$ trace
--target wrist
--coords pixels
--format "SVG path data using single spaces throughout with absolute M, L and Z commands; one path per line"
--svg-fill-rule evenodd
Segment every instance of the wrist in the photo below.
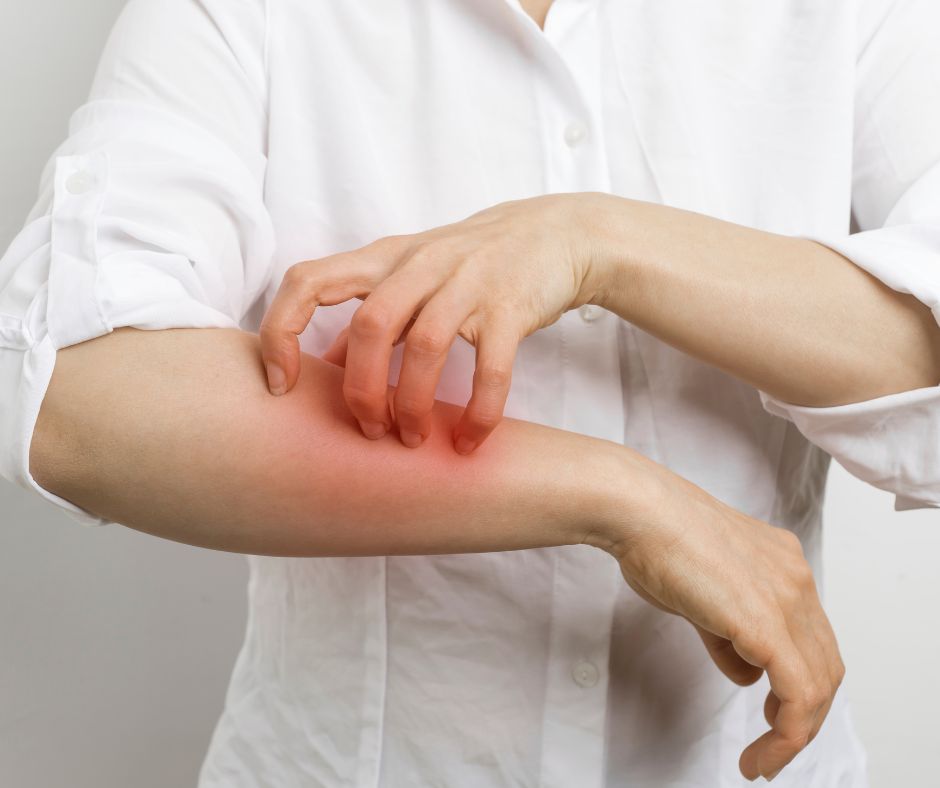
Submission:
M 623 293 L 628 291 L 630 282 L 641 264 L 642 242 L 649 233 L 651 216 L 640 221 L 640 214 L 655 206 L 603 192 L 587 192 L 579 195 L 580 202 L 581 254 L 585 263 L 581 297 L 583 303 L 592 303 L 615 312 L 622 307 Z
M 607 441 L 593 441 L 591 460 L 584 464 L 585 480 L 581 499 L 577 504 L 581 513 L 578 525 L 581 530 L 580 542 L 596 547 L 618 557 L 630 547 L 652 520 L 652 514 L 661 509 L 668 486 L 668 471 L 632 449 Z

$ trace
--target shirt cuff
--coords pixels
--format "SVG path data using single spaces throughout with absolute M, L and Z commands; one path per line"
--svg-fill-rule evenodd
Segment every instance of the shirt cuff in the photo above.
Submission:
M 54 201 L 51 215 L 26 228 L 19 243 L 15 240 L 9 251 L 9 262 L 14 272 L 0 294 L 0 474 L 22 487 L 33 490 L 81 524 L 93 526 L 110 523 L 41 487 L 29 472 L 29 452 L 36 421 L 52 375 L 58 349 L 99 337 L 123 326 L 150 329 L 239 326 L 237 320 L 210 304 L 205 289 L 185 256 L 145 247 L 118 251 L 102 260 L 101 245 L 111 231 L 99 215 L 108 179 L 108 157 L 103 153 L 58 157 L 54 177 Z
M 41 342 L 31 347 L 21 329 L 14 328 L 11 321 L 4 319 L 6 326 L 0 349 L 0 375 L 13 393 L 12 401 L 0 414 L 0 434 L 9 437 L 8 449 L 3 459 L 2 475 L 22 487 L 32 490 L 63 511 L 68 516 L 82 525 L 95 526 L 110 524 L 107 520 L 94 515 L 40 486 L 29 472 L 29 450 L 38 413 L 52 374 L 56 352 L 51 340 L 48 336 Z
M 940 507 L 940 385 L 889 395 L 867 401 L 834 407 L 813 408 L 798 406 L 776 400 L 762 392 L 761 399 L 766 410 L 791 420 L 809 440 L 823 448 L 850 472 L 877 487 L 895 493 L 895 510 Z M 837 237 L 803 236 L 835 251 L 895 291 L 912 295 L 927 307 L 940 325 L 940 224 L 932 218 L 905 210 L 898 213 L 907 216 L 910 221 Z
M 760 390 L 761 405 L 769 412 L 791 421 L 807 439 L 827 452 L 857 478 L 895 495 L 894 508 L 899 511 L 922 508 L 940 508 L 940 385 L 892 394 L 861 402 L 829 407 L 809 407 L 783 402 Z

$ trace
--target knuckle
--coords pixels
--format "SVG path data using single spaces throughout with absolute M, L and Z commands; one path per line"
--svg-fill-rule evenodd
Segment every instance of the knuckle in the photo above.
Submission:
M 409 264 L 421 266 L 432 263 L 440 257 L 441 251 L 437 242 L 430 240 L 419 240 L 412 248 Z
M 389 331 L 391 323 L 391 317 L 387 309 L 376 302 L 370 302 L 366 300 L 355 312 L 350 322 L 350 332 L 361 338 L 375 338 L 385 335 Z
M 280 336 L 280 331 L 274 322 L 274 318 L 269 311 L 262 320 L 259 327 L 259 337 L 264 345 L 269 345 L 278 340 Z
M 433 327 L 426 326 L 419 329 L 413 328 L 406 339 L 405 343 L 408 350 L 421 356 L 439 356 L 445 353 L 450 343 L 445 333 Z
M 801 702 L 804 707 L 812 709 L 820 706 L 825 703 L 829 696 L 829 694 L 823 686 L 818 684 L 813 684 L 805 688 L 802 695 Z
M 401 245 L 406 236 L 395 234 L 378 237 L 369 244 L 372 249 L 380 252 L 393 251 L 398 249 Z
M 431 413 L 433 409 L 433 405 L 429 406 L 428 404 L 414 397 L 406 397 L 401 399 L 397 399 L 395 403 L 395 408 L 396 414 L 400 417 L 404 416 L 409 417 L 414 420 L 419 420 Z
M 846 674 L 846 667 L 840 656 L 837 662 L 835 673 L 835 690 L 842 684 Z
M 809 744 L 811 737 L 811 731 L 809 723 L 803 723 L 797 730 L 783 738 L 785 745 L 790 752 L 795 754 L 802 750 Z
M 801 589 L 808 590 L 815 587 L 815 577 L 811 567 L 806 561 L 801 561 L 794 566 L 792 573 L 795 580 Z
M 762 608 L 752 604 L 743 610 L 738 612 L 729 622 L 727 628 L 727 637 L 732 643 L 737 644 L 751 652 L 765 650 L 770 641 L 763 623 L 768 619 Z
M 780 538 L 784 548 L 791 553 L 802 558 L 803 554 L 802 542 L 794 532 L 783 528 L 779 528 Z
M 285 272 L 283 279 L 284 283 L 292 287 L 304 284 L 308 279 L 308 273 L 309 269 L 305 262 L 299 262 L 290 266 Z
M 361 409 L 370 409 L 374 403 L 375 398 L 371 393 L 359 387 L 344 384 L 342 389 L 344 398 L 349 405 Z
M 768 664 L 773 656 L 774 650 L 772 640 L 765 632 L 743 629 L 747 634 L 741 636 L 737 641 L 748 654 L 752 655 L 758 663 L 764 665 Z
M 511 376 L 511 371 L 503 367 L 494 365 L 487 365 L 478 368 L 476 371 L 477 384 L 484 388 L 500 390 L 506 387 L 510 384 Z
M 475 408 L 472 412 L 468 414 L 468 421 L 479 430 L 487 432 L 494 428 L 499 421 L 499 416 L 493 409 L 483 409 Z

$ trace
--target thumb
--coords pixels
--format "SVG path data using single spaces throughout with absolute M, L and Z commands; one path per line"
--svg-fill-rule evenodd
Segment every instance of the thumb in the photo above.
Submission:
M 760 678 L 764 671 L 744 660 L 735 650 L 731 641 L 702 628 L 694 624 L 710 657 L 723 674 L 735 683 L 745 687 L 754 683 Z

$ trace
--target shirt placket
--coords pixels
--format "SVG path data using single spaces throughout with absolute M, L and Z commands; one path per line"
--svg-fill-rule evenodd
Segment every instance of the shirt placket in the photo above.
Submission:
M 592 547 L 579 545 L 557 549 L 552 593 L 552 616 L 543 722 L 540 785 L 549 788 L 600 788 L 605 782 L 605 732 L 607 709 L 608 669 L 613 603 L 624 580 L 614 559 Z M 599 66 L 597 56 L 596 5 L 594 0 L 555 0 L 543 31 L 523 19 L 533 39 L 532 51 L 539 57 L 535 85 L 544 159 L 544 190 L 548 193 L 611 190 L 603 139 Z M 623 409 L 616 316 L 597 306 L 587 305 L 563 315 L 558 324 L 564 399 L 560 409 L 563 428 L 619 443 L 623 437 Z

